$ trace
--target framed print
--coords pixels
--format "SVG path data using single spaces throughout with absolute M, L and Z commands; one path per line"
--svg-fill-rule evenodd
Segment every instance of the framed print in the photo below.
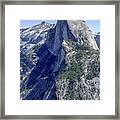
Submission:
M 1 45 L 1 118 L 4 119 L 119 119 L 119 46 L 119 3 L 117 0 L 113 1 L 74 1 L 69 1 L 6 1 L 2 2 L 1 5 Z

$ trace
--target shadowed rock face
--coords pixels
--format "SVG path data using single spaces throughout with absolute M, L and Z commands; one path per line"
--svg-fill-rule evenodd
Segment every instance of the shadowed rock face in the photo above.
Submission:
M 98 48 L 96 45 L 95 40 L 91 38 L 91 33 L 88 34 L 88 28 L 80 22 L 80 27 L 79 25 L 75 26 L 76 23 L 79 24 L 77 21 L 73 25 L 71 21 L 69 22 L 66 20 L 58 20 L 55 26 L 52 26 L 45 23 L 45 22 L 38 26 L 37 25 L 30 29 L 28 28 L 20 31 L 23 33 L 21 36 L 22 41 L 27 41 L 31 40 L 32 44 L 29 48 L 31 50 L 28 50 L 24 49 L 24 45 L 22 46 L 21 51 L 21 61 L 26 63 L 30 70 L 30 72 L 27 76 L 21 83 L 21 99 L 26 100 L 46 100 L 67 99 L 86 99 L 90 95 L 86 95 L 87 97 L 83 98 L 82 93 L 80 95 L 79 90 L 80 92 L 81 88 L 78 88 L 79 91 L 76 92 L 74 96 L 77 96 L 76 98 L 75 98 L 69 95 L 74 91 L 75 87 L 83 85 L 83 89 L 86 84 L 82 85 L 85 79 L 88 75 L 86 72 L 86 68 L 90 66 L 93 63 L 90 63 L 92 59 L 95 61 L 97 58 L 94 60 L 93 58 L 98 55 L 98 53 L 90 52 L 91 55 L 88 55 L 88 50 L 92 49 L 96 51 Z M 82 71 L 84 71 L 85 75 L 78 76 L 79 80 L 75 78 L 75 80 L 70 80 L 69 83 L 65 75 L 61 81 L 61 77 L 63 74 L 64 69 L 69 68 L 73 63 L 67 61 L 75 61 L 73 60 L 79 60 L 78 63 L 81 59 L 81 63 L 83 64 L 87 64 L 81 67 Z M 27 54 L 27 50 L 28 51 L 32 51 L 35 55 L 36 64 L 32 64 L 29 59 L 26 58 L 25 54 Z M 38 32 L 39 28 L 40 27 L 44 28 L 43 32 L 40 32 L 36 35 L 35 33 Z M 32 30 L 36 30 L 34 34 L 30 37 L 31 34 L 29 34 Z M 78 57 L 79 59 L 81 54 L 83 54 L 83 55 L 80 60 L 76 58 Z M 91 77 L 92 80 L 95 77 L 99 77 L 98 72 L 97 76 Z M 36 48 L 31 47 L 33 44 Z M 29 52 L 28 56 L 31 56 L 30 52 Z M 90 56 L 94 56 L 90 60 Z M 28 35 L 25 37 L 24 33 Z M 76 54 L 77 53 L 75 52 L 79 50 L 80 51 Z M 47 35 L 43 33 L 46 33 L 47 30 Z M 80 44 L 83 42 L 85 44 Z M 83 48 L 87 50 L 82 50 Z M 70 77 L 73 73 L 69 75 Z M 92 91 L 88 91 L 90 92 L 86 94 L 88 94 Z M 80 33 L 79 29 L 81 29 Z M 83 81 L 80 83 L 78 82 Z M 88 60 L 85 59 L 87 58 Z M 79 98 L 78 95 L 80 96 Z
M 48 37 L 46 42 L 46 46 L 47 46 L 49 50 L 55 54 L 59 54 L 58 53 L 61 48 L 63 41 L 63 40 L 67 39 L 65 40 L 69 40 L 70 39 L 75 41 L 76 40 L 74 36 L 70 31 L 66 20 L 58 20 L 55 28 L 50 30 L 48 33 Z
M 99 32 L 95 35 L 95 39 L 97 44 L 100 50 L 100 32 Z
M 60 20 L 62 21 L 57 21 L 56 27 L 54 29 L 50 29 L 48 32 L 48 36 L 45 44 L 38 50 L 37 55 L 39 57 L 39 61 L 38 62 L 30 74 L 27 80 L 24 85 L 25 85 L 27 89 L 31 89 L 29 93 L 23 98 L 26 99 L 57 99 L 56 96 L 56 87 L 55 80 L 58 74 L 61 67 L 61 64 L 64 64 L 65 52 L 62 46 L 63 41 L 64 39 L 68 39 L 75 40 L 75 38 L 69 30 L 68 25 L 66 20 Z

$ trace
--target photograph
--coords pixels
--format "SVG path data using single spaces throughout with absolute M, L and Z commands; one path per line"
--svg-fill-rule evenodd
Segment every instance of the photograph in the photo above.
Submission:
M 119 61 L 119 19 L 120 5 L 117 0 L 93 1 L 80 0 L 76 1 L 69 0 L 59 1 L 56 0 L 52 1 L 31 1 L 4 1 L 2 4 L 1 25 L 2 30 L 1 33 L 1 50 L 2 48 L 1 61 L 2 68 L 1 75 L 1 93 L 2 97 L 0 97 L 1 101 L 1 118 L 4 119 L 47 119 L 45 120 L 54 119 L 91 119 L 118 120 L 119 118 Z
M 20 20 L 20 99 L 23 100 L 100 100 L 100 20 Z

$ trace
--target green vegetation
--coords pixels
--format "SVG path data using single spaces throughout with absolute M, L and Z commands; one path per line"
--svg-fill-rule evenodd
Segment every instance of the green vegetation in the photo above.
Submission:
M 91 99 L 92 98 L 94 99 L 95 97 L 94 92 L 95 90 L 98 91 L 98 88 L 96 88 L 94 81 L 91 80 L 97 77 L 98 78 L 99 78 L 100 68 L 100 59 L 99 54 L 100 54 L 99 50 L 97 50 L 86 48 L 81 45 L 77 43 L 72 41 L 73 42 L 67 41 L 68 47 L 69 45 L 71 49 L 68 54 L 72 55 L 72 57 L 70 57 L 66 55 L 66 61 L 68 65 L 66 68 L 59 77 L 58 81 L 57 80 L 58 87 L 61 86 L 58 84 L 62 84 L 64 86 L 65 86 L 64 84 L 67 84 L 67 90 L 64 94 L 62 99 L 71 100 Z M 88 88 L 87 86 L 91 86 L 93 83 L 93 87 Z M 59 91 L 60 90 L 64 90 L 64 87 L 62 89 L 58 88 Z M 62 80 L 64 82 L 60 83 L 58 83 Z M 75 51 L 75 52 L 73 55 L 72 52 Z M 69 61 L 69 62 L 67 61 L 68 59 Z M 98 92 L 97 96 L 99 94 Z M 67 83 L 66 81 L 67 79 Z M 84 48 L 86 49 L 83 49 Z

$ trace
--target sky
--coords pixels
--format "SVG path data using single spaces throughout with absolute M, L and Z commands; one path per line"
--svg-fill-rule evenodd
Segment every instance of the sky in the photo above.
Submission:
M 20 28 L 25 28 L 36 25 L 36 24 L 40 24 L 41 22 L 45 21 L 49 23 L 56 23 L 56 20 L 21 20 L 20 23 Z
M 21 20 L 20 23 L 20 28 L 25 28 L 36 25 L 36 24 L 40 24 L 42 21 L 45 21 L 49 23 L 56 23 L 56 20 Z M 96 34 L 98 32 L 100 32 L 100 21 L 98 20 L 85 20 L 86 23 L 92 31 L 92 32 Z
M 100 32 L 100 20 L 86 20 L 85 19 L 86 23 L 93 32 L 93 33 L 97 33 Z

